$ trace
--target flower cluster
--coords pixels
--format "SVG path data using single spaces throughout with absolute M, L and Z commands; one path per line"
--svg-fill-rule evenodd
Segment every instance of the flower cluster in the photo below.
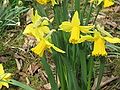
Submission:
M 62 53 L 66 53 L 64 51 L 58 48 L 48 41 L 48 38 L 50 38 L 50 34 L 51 35 L 53 31 L 56 31 L 54 30 L 50 30 L 48 26 L 50 21 L 47 17 L 42 17 L 38 15 L 37 11 L 36 11 L 34 16 L 33 14 L 33 12 L 31 16 L 32 22 L 31 24 L 27 25 L 23 33 L 25 35 L 30 35 L 36 38 L 38 42 L 37 46 L 31 49 L 33 52 L 41 57 L 43 56 L 45 50 L 48 49 L 52 48 L 58 52 Z
M 66 21 L 61 24 L 60 26 L 61 30 L 68 32 L 71 32 L 71 35 L 69 41 L 70 43 L 75 44 L 80 43 L 85 41 L 89 41 L 94 42 L 94 46 L 92 54 L 94 56 L 103 56 L 107 55 L 107 53 L 105 49 L 105 41 L 107 41 L 111 43 L 120 43 L 120 39 L 115 37 L 112 37 L 107 31 L 103 30 L 100 30 L 88 31 L 94 27 L 95 26 L 80 26 L 80 22 L 77 10 L 74 14 L 71 22 Z M 80 35 L 80 31 L 83 33 L 94 33 L 94 36 L 90 35 Z M 102 33 L 106 35 L 105 37 L 103 36 L 102 35 L 100 31 L 104 32 Z M 100 28 L 98 24 L 98 28 L 99 27 L 98 29 L 101 29 L 102 27 Z

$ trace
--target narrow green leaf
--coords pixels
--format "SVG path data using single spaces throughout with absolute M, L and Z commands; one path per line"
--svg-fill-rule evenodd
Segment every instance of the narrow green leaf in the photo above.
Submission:
M 57 5 L 55 5 L 53 9 L 54 11 L 54 20 L 57 26 L 57 29 L 60 24 L 61 22 L 61 14 L 60 16 L 61 12 L 60 7 Z
M 100 89 L 100 85 L 104 71 L 105 61 L 105 57 L 100 57 L 100 63 L 99 72 L 97 85 L 96 90 L 99 90 Z
M 90 57 L 89 62 L 89 67 L 88 72 L 89 70 L 88 76 L 87 89 L 87 90 L 91 90 L 91 81 L 93 69 L 94 61 L 93 62 L 93 57 Z
M 81 65 L 81 79 L 82 87 L 80 87 L 84 90 L 88 89 L 87 88 L 87 67 L 86 58 L 86 54 L 84 50 L 84 47 L 80 46 L 78 54 L 80 54 L 79 57 Z
M 41 61 L 44 67 L 46 73 L 48 77 L 49 82 L 50 82 L 52 90 L 58 90 L 58 87 L 53 74 L 51 69 L 50 68 L 50 67 L 45 58 L 44 56 Z
M 11 79 L 10 82 L 7 83 L 9 83 L 16 86 L 20 87 L 26 90 L 36 90 L 34 89 L 29 86 L 15 80 Z
M 80 1 L 82 0 L 75 0 L 75 11 L 79 11 L 78 12 L 80 16 Z
M 62 7 L 63 8 L 62 13 L 62 21 L 68 20 L 68 1 L 70 0 L 63 0 Z

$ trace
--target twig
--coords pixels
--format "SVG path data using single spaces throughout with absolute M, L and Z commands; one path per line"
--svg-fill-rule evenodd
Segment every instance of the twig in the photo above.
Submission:
M 100 88 L 102 88 L 113 81 L 119 78 L 120 78 L 120 77 L 114 77 L 110 78 L 110 79 L 106 81 L 101 83 L 100 86 Z
M 101 88 L 105 87 L 105 86 L 115 80 L 120 78 L 120 77 L 116 76 L 118 77 L 112 77 L 108 80 L 104 81 L 106 82 L 101 82 L 100 87 Z M 97 84 L 95 83 L 94 84 L 92 88 L 92 90 L 96 90 L 96 88 Z M 98 77 L 97 79 L 96 77 L 95 82 L 98 82 L 97 81 Z

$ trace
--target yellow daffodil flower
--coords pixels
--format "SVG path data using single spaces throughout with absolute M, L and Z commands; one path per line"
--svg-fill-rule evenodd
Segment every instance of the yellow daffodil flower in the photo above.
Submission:
M 2 86 L 4 86 L 8 88 L 9 88 L 9 86 L 7 82 L 3 82 L 6 81 L 8 81 L 10 79 L 11 73 L 5 73 L 3 67 L 1 63 L 0 66 L 0 88 L 1 90 Z
M 95 31 L 94 32 L 94 37 L 93 37 L 89 35 L 83 36 L 79 39 L 79 43 L 86 41 L 94 41 L 94 47 L 92 53 L 93 56 L 106 56 L 107 54 L 106 50 L 105 49 L 105 41 L 108 41 L 110 43 L 120 43 L 120 39 L 115 37 L 103 36 L 99 33 L 101 32 Z
M 50 32 L 50 29 L 46 26 L 49 25 L 47 18 L 42 18 L 42 17 L 38 15 L 37 11 L 36 11 L 34 16 L 33 14 L 33 12 L 31 16 L 32 22 L 31 24 L 27 25 L 23 33 L 25 35 L 31 35 L 35 37 L 36 37 L 37 40 L 40 41 L 40 38 L 44 36 L 46 34 Z
M 36 0 L 38 3 L 43 4 L 48 4 L 46 3 L 51 2 L 53 7 L 56 3 L 55 0 Z
M 103 1 L 104 5 L 102 6 L 106 7 L 109 7 L 113 5 L 114 4 L 114 0 L 92 0 L 89 2 L 94 2 L 94 1 L 98 3 L 97 5 L 101 4 Z
M 62 22 L 62 24 L 60 26 L 61 30 L 65 31 L 66 32 L 71 32 L 71 35 L 69 39 L 69 42 L 73 44 L 77 44 L 79 39 L 80 34 L 80 30 L 82 33 L 87 33 L 90 31 L 88 30 L 92 28 L 95 26 L 80 26 L 80 22 L 78 14 L 78 12 L 76 11 L 73 16 L 72 19 L 72 21 L 71 22 L 67 21 Z
M 50 42 L 43 38 L 44 39 L 40 39 L 42 40 L 37 44 L 37 46 L 31 49 L 33 52 L 41 57 L 42 57 L 46 49 L 48 49 L 52 48 L 58 52 L 62 53 L 66 53 L 64 51 L 60 49 L 55 46 L 53 46 L 55 45 L 50 43 Z

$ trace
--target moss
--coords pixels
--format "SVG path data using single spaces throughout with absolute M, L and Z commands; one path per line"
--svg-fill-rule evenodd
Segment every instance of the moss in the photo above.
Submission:
M 40 75 L 38 74 L 33 75 L 35 76 L 31 76 L 29 77 L 31 84 L 29 85 L 35 89 L 39 89 L 45 82 L 44 81 L 40 79 Z
M 14 73 L 17 69 L 16 63 L 14 59 L 10 59 L 2 65 L 4 65 L 5 72 Z

